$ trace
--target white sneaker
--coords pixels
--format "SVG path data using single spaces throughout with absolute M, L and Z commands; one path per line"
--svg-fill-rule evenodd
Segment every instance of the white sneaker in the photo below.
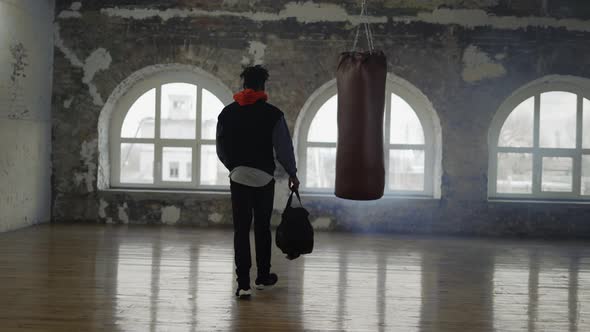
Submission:
M 236 292 L 236 296 L 240 298 L 241 299 L 245 298 L 249 298 L 251 295 L 251 289 L 246 289 L 248 290 L 242 289 L 238 289 Z

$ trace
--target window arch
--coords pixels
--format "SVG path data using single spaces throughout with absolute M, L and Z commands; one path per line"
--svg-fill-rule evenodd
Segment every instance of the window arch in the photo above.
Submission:
M 124 91 L 113 105 L 109 128 L 110 187 L 139 188 L 187 189 L 208 189 L 223 188 L 229 185 L 228 172 L 216 157 L 215 138 L 217 117 L 225 105 L 231 101 L 231 93 L 219 80 L 208 74 L 195 68 L 181 65 L 177 67 L 157 67 L 155 72 L 148 75 L 132 75 L 133 82 L 124 84 L 131 87 Z
M 495 116 L 489 134 L 490 150 L 489 177 L 488 189 L 490 198 L 526 198 L 590 200 L 590 100 L 590 80 L 574 77 L 550 76 L 531 83 L 520 89 L 504 102 Z
M 384 122 L 384 138 L 386 177 L 386 194 L 393 195 L 440 197 L 440 182 L 441 138 L 440 123 L 431 103 L 420 91 L 408 82 L 392 75 L 388 75 L 386 90 L 386 102 Z M 304 190 L 312 192 L 330 192 L 334 190 L 337 137 L 337 90 L 336 81 L 332 80 L 319 89 L 309 98 L 298 120 L 296 128 L 296 140 L 302 186 Z

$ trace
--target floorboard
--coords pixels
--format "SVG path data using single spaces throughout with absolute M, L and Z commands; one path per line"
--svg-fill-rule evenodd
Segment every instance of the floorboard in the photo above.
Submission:
M 590 245 L 579 241 L 562 242 L 415 237 L 407 236 L 317 233 L 315 253 L 293 261 L 286 260 L 275 247 L 273 255 L 273 270 L 279 274 L 279 283 L 273 289 L 255 292 L 250 301 L 236 301 L 231 231 L 196 228 L 134 226 L 58 225 L 40 226 L 0 235 L 0 331 L 303 331 L 541 331 L 590 331 Z

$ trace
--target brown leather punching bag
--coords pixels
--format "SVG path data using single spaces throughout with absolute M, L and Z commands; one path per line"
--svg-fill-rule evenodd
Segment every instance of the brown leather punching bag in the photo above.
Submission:
M 385 55 L 380 50 L 371 52 L 344 52 L 340 58 L 337 73 L 338 101 L 338 140 L 336 164 L 336 172 L 335 195 L 341 198 L 355 200 L 373 200 L 381 198 L 384 192 L 385 179 L 383 139 L 383 129 L 387 63 Z

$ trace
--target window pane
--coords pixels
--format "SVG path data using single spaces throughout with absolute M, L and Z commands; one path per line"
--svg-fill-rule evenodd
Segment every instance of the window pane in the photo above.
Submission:
M 583 148 L 586 149 L 590 149 L 590 100 L 584 98 L 583 103 L 583 110 L 584 108 L 583 115 Z
M 547 148 L 575 148 L 576 144 L 576 129 L 577 95 L 567 92 L 548 92 L 541 94 L 540 117 L 540 146 Z
M 312 121 L 308 136 L 308 141 L 313 142 L 324 142 L 337 143 L 337 95 L 335 95 L 327 101 L 319 110 Z
M 572 192 L 572 182 L 573 162 L 572 158 L 550 157 L 543 157 L 542 164 L 542 191 L 549 192 Z
M 200 184 L 202 185 L 225 186 L 229 185 L 229 171 L 225 167 L 218 159 L 216 152 L 216 145 L 202 145 L 201 147 Z
M 497 193 L 532 193 L 532 155 L 528 153 L 498 153 L 497 188 Z
M 224 107 L 223 103 L 214 95 L 209 91 L 203 88 L 202 93 L 202 113 L 201 134 L 203 139 L 215 139 L 216 132 L 217 118 L 221 112 Z
M 192 148 L 176 147 L 164 147 L 162 153 L 162 181 L 181 182 L 192 182 L 192 177 L 191 171 L 192 165 Z
M 422 150 L 390 150 L 389 159 L 389 189 L 393 190 L 410 191 L 424 191 L 425 162 L 425 152 Z
M 120 168 L 120 183 L 149 184 L 153 183 L 154 146 L 153 144 L 145 144 L 121 143 Z
M 590 195 L 590 155 L 584 155 L 582 158 L 582 179 L 581 181 L 582 195 Z
M 512 111 L 504 123 L 499 138 L 498 146 L 503 147 L 533 147 L 534 115 L 534 97 L 532 97 L 523 102 Z
M 422 126 L 415 112 L 409 104 L 403 99 L 395 94 L 391 94 L 391 99 L 390 142 L 392 144 L 424 144 L 424 134 Z
M 156 99 L 156 90 L 152 89 L 144 94 L 136 100 L 127 113 L 124 120 L 121 132 L 121 137 L 128 138 L 154 138 L 154 131 Z
M 307 148 L 307 162 L 306 183 L 306 187 L 311 188 L 335 188 L 335 176 L 336 154 L 336 148 Z
M 161 137 L 172 139 L 195 139 L 196 123 L 196 98 L 197 88 L 195 85 L 183 83 L 170 83 L 162 86 L 161 115 Z

